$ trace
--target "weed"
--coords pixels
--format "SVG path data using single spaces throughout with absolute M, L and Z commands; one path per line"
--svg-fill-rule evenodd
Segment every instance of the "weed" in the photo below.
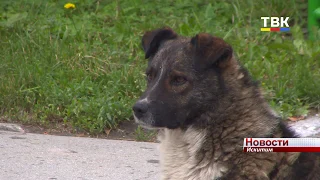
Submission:
M 154 140 L 154 139 L 156 135 L 156 131 L 146 130 L 142 128 L 139 125 L 135 131 L 136 139 L 138 141 L 150 141 Z

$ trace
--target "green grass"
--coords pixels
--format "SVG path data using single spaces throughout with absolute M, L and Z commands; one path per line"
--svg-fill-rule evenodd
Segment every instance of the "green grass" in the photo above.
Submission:
M 141 48 L 140 41 L 144 31 L 165 26 L 171 26 L 180 35 L 192 36 L 200 32 L 209 32 L 214 35 L 222 37 L 232 45 L 240 60 L 249 70 L 255 79 L 260 80 L 270 104 L 284 117 L 305 114 L 309 108 L 320 108 L 320 41 L 311 42 L 305 39 L 302 32 L 306 21 L 303 10 L 307 4 L 291 1 L 265 0 L 255 1 L 251 0 L 207 1 L 180 0 L 174 1 L 150 1 L 142 0 L 124 1 L 76 0 L 72 1 L 77 7 L 73 10 L 63 8 L 65 2 L 56 0 L 48 1 L 35 0 L 31 1 L 27 0 L 8 1 L 0 0 L 0 114 L 8 116 L 13 120 L 25 123 L 35 123 L 46 124 L 50 121 L 61 120 L 66 124 L 70 124 L 76 129 L 84 130 L 93 133 L 101 133 L 105 127 L 115 128 L 120 121 L 131 119 L 131 106 L 141 93 L 145 86 L 143 73 L 146 65 Z M 282 33 L 259 32 L 262 25 L 261 16 L 288 16 L 292 19 L 291 23 L 291 36 L 286 36 Z M 320 39 L 320 33 L 316 32 L 318 39 Z
M 155 136 L 156 138 L 157 131 L 144 129 L 141 127 L 139 125 L 135 131 L 135 140 L 138 141 L 155 141 Z

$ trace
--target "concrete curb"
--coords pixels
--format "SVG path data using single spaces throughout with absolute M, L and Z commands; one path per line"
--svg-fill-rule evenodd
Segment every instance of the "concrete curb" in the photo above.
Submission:
M 9 131 L 14 132 L 25 133 L 24 129 L 19 125 L 18 124 L 6 123 L 0 123 L 0 131 Z
M 313 117 L 309 117 L 306 119 L 294 122 L 290 122 L 289 125 L 299 136 L 304 137 L 320 137 L 320 117 L 318 116 L 311 116 Z

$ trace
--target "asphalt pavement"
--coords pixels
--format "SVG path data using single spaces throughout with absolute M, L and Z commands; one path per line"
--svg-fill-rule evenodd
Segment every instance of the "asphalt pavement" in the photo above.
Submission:
M 159 160 L 156 143 L 137 142 L 100 139 L 77 137 L 57 136 L 38 134 L 26 134 L 22 132 L 4 131 L 0 131 L 0 180 L 93 180 L 154 180 L 159 179 Z

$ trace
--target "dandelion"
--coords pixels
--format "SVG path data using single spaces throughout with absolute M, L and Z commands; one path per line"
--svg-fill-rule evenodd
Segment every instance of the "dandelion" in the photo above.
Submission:
M 70 19 L 73 25 L 76 32 L 76 35 L 79 36 L 79 33 L 73 18 L 72 15 L 73 17 L 73 13 L 74 11 L 72 10 L 66 10 L 65 13 L 66 17 Z M 68 3 L 64 5 L 64 8 L 67 9 L 73 9 L 77 8 L 74 6 L 76 5 L 72 3 Z
M 75 8 L 75 4 L 69 3 L 68 3 L 64 5 L 64 8 L 67 9 L 74 9 Z

